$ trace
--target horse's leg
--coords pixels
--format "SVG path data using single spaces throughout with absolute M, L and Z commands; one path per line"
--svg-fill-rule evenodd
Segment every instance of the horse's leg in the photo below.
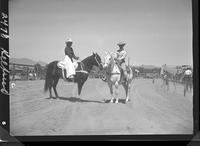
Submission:
M 192 82 L 190 82 L 190 94 L 192 91 Z
M 168 90 L 168 82 L 166 78 L 165 83 L 165 90 L 169 91 Z
M 184 96 L 186 96 L 186 83 L 184 83 Z
M 127 102 L 129 97 L 127 96 L 129 96 L 128 91 L 128 84 L 126 82 L 122 84 L 125 90 L 126 95 L 125 104 Z
M 52 94 L 52 90 L 50 89 L 52 89 L 53 81 L 52 79 L 49 83 L 49 92 L 50 98 L 53 98 Z
M 128 84 L 124 83 L 122 85 L 125 90 L 126 96 L 127 98 L 128 94 L 127 89 L 127 85 Z
M 119 91 L 119 87 L 118 89 L 119 85 L 117 81 L 115 84 L 115 95 L 116 99 L 115 103 L 118 103 L 119 96 L 118 98 Z
M 126 91 L 127 89 L 126 93 L 127 92 L 125 104 L 126 103 L 131 100 L 129 98 L 130 93 L 131 89 L 130 91 L 131 87 L 131 83 L 129 82 L 127 82 L 126 89 L 127 87 Z
M 58 85 L 59 78 L 55 78 L 53 84 L 53 88 L 56 98 L 58 98 L 59 97 L 56 89 L 57 83 Z
M 85 81 L 82 80 L 77 83 L 78 87 L 78 97 L 79 99 L 82 89 L 83 85 Z
M 78 88 L 78 98 L 80 96 L 82 88 L 82 82 L 80 80 L 77 84 Z
M 186 81 L 184 85 L 185 85 L 184 90 L 184 96 L 186 96 L 186 94 L 188 91 L 188 82 Z
M 188 88 L 189 85 L 187 81 L 186 86 L 186 93 L 187 93 L 189 89 L 188 90 L 189 86 Z
M 173 83 L 174 87 L 174 91 L 176 91 L 176 81 L 174 79 Z
M 189 92 L 189 82 L 187 80 L 186 87 L 186 92 Z
M 167 91 L 169 91 L 169 80 L 167 80 Z
M 162 78 L 162 83 L 161 87 L 164 88 L 165 82 L 164 78 L 163 80 Z
M 165 91 L 166 89 L 166 81 L 167 80 L 163 79 L 163 87 Z
M 114 96 L 113 95 L 113 87 L 112 83 L 108 83 L 108 84 L 110 91 L 112 97 L 111 98 L 110 103 L 113 103 Z

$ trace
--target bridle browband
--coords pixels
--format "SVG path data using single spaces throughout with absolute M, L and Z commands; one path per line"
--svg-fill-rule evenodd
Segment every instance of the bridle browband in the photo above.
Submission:
M 102 63 L 99 63 L 99 62 L 96 57 L 96 54 L 95 57 L 94 57 L 97 64 L 98 64 L 99 68 Z

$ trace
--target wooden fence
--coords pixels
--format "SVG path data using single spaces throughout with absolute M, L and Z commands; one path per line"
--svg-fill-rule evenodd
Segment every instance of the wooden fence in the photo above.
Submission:
M 40 70 L 37 69 L 36 65 L 19 64 L 15 63 L 9 63 L 10 76 L 10 80 L 30 80 L 43 79 L 45 78 L 46 70 L 45 72 L 45 67 L 41 66 Z

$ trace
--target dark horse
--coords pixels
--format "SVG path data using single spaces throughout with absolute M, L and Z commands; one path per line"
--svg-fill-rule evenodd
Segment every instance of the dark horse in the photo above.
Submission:
M 88 78 L 89 73 L 91 70 L 93 66 L 97 66 L 98 68 L 102 69 L 102 65 L 100 56 L 96 53 L 93 53 L 92 55 L 86 58 L 80 62 L 79 61 L 78 66 L 76 70 L 76 74 L 74 78 L 74 82 L 78 84 L 78 95 L 80 95 L 82 88 L 85 82 Z M 59 97 L 57 92 L 56 87 L 60 78 L 64 78 L 62 76 L 62 69 L 57 66 L 57 63 L 60 61 L 54 61 L 50 63 L 49 63 L 47 67 L 46 77 L 45 81 L 44 90 L 46 93 L 48 89 L 49 90 L 50 98 L 52 98 L 52 94 L 51 90 L 53 86 L 53 88 L 56 98 Z

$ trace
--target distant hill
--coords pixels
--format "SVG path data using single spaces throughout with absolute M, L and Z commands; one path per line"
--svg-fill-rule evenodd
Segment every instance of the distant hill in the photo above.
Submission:
M 147 69 L 149 69 L 160 68 L 160 67 L 152 65 L 141 65 L 140 67 Z
M 164 65 L 163 64 L 162 69 L 170 73 L 174 73 L 173 74 L 177 73 L 177 66 L 175 65 Z
M 42 66 L 46 66 L 44 65 L 48 64 L 42 61 L 36 61 L 26 58 L 10 58 L 9 61 L 11 63 L 23 64 L 30 65 L 36 65 L 34 64 L 38 63 Z
M 42 66 L 46 66 L 48 64 L 42 61 L 37 61 L 39 62 L 35 62 L 38 63 Z

